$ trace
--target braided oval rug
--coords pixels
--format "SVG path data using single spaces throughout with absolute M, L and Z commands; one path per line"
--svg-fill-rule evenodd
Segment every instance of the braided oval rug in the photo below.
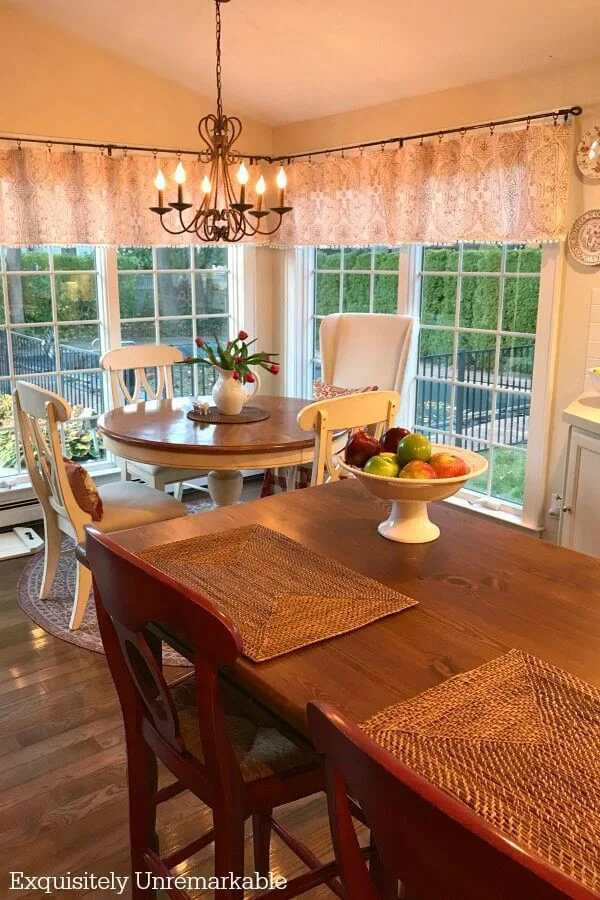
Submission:
M 600 886 L 600 691 L 563 671 L 521 651 L 514 650 L 471 671 L 455 677 L 406 702 L 386 708 L 361 726 L 366 733 L 400 760 L 451 795 L 455 796 L 518 845 L 541 856 L 561 871 L 597 892 Z

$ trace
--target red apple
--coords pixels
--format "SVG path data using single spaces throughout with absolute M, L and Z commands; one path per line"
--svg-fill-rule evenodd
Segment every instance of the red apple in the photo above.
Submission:
M 467 474 L 469 469 L 463 459 L 447 452 L 440 452 L 432 455 L 429 461 L 429 465 L 434 468 L 439 478 L 449 478 L 461 476 Z
M 402 439 L 411 433 L 410 430 L 400 427 L 392 427 L 383 435 L 382 442 L 384 450 L 388 452 L 397 453 L 398 445 Z
M 439 477 L 435 469 L 425 461 L 415 459 L 407 463 L 400 471 L 398 476 L 399 478 L 414 479 L 436 479 Z
M 352 466 L 360 468 L 364 466 L 368 459 L 383 452 L 381 442 L 364 430 L 359 430 L 353 434 L 346 446 L 345 457 L 347 463 Z

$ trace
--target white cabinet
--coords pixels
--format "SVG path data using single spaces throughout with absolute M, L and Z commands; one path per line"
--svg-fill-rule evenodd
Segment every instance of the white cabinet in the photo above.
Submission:
M 566 475 L 563 495 L 560 534 L 560 545 L 600 558 L 600 435 L 571 426 L 568 453 Z

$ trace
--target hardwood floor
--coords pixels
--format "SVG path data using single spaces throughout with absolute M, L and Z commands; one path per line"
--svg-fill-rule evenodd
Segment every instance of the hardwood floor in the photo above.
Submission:
M 122 722 L 114 688 L 103 656 L 75 647 L 45 633 L 22 612 L 16 601 L 16 585 L 27 558 L 0 562 L 0 832 L 5 859 L 0 867 L 0 897 L 105 898 L 118 896 L 114 891 L 52 892 L 29 891 L 9 894 L 9 871 L 21 871 L 31 875 L 129 874 L 125 764 Z M 159 836 L 163 853 L 172 850 L 209 828 L 210 811 L 188 794 L 162 805 L 159 811 Z M 321 798 L 288 806 L 278 817 L 323 860 L 332 858 L 325 799 Z M 304 869 L 277 837 L 273 839 L 272 871 L 290 877 Z M 177 874 L 212 875 L 212 846 L 176 870 Z M 246 849 L 247 872 L 253 871 L 250 826 L 248 822 Z M 311 900 L 334 896 L 324 887 L 304 894 Z M 245 499 L 253 499 L 257 493 L 256 481 L 245 488 Z M 194 897 L 208 897 L 213 894 L 198 892 Z M 130 897 L 128 887 L 121 897 Z

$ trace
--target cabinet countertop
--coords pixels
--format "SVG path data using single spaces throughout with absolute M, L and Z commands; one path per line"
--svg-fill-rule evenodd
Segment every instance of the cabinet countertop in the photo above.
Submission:
M 589 392 L 583 394 L 574 401 L 564 410 L 563 419 L 570 424 L 594 433 L 600 435 L 600 394 L 596 392 Z

